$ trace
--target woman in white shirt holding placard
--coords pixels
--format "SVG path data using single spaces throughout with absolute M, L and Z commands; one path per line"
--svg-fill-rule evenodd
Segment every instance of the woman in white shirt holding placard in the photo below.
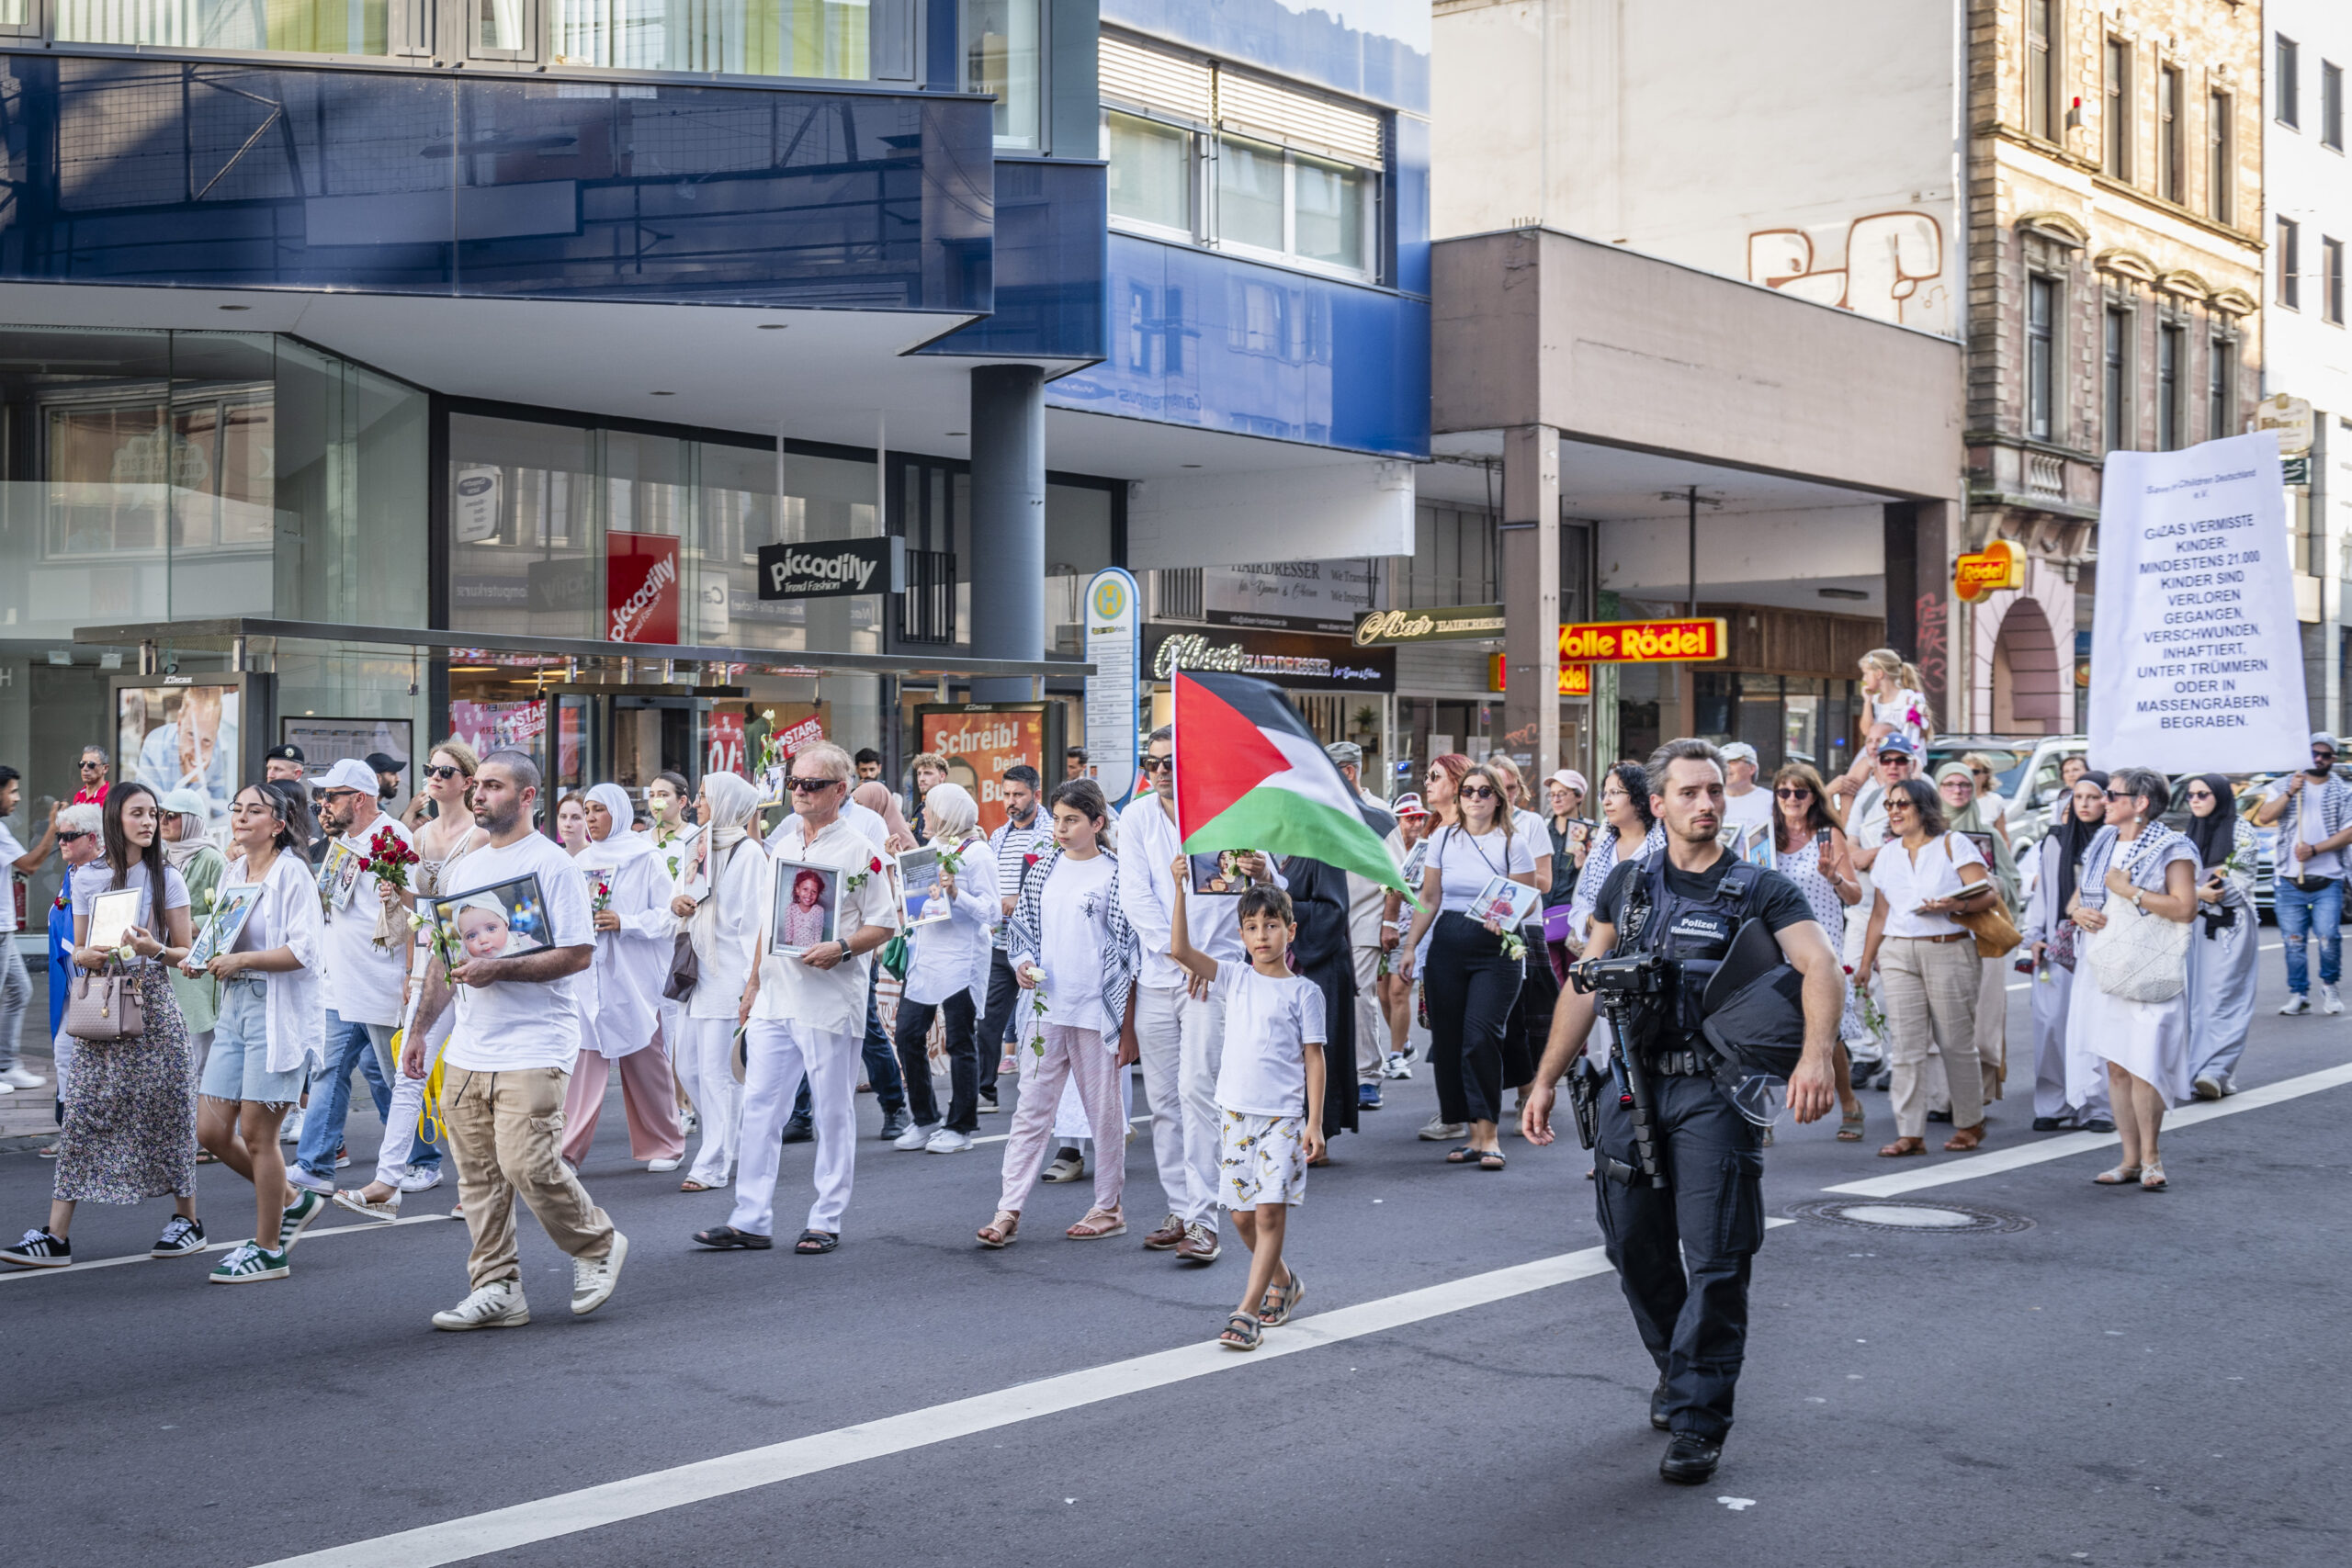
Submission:
M 759 798 L 752 784 L 734 773 L 720 772 L 706 774 L 697 804 L 707 829 L 690 843 L 671 912 L 686 924 L 699 976 L 687 1002 L 677 1073 L 695 1104 L 701 1138 L 700 1152 L 681 1190 L 700 1192 L 727 1185 L 735 1166 L 741 1102 L 730 1057 L 741 995 L 749 978 L 767 888 L 768 862 L 758 842 L 746 840 Z
M 1908 778 L 1889 785 L 1885 798 L 1889 840 L 1872 866 L 1872 907 L 1855 981 L 1866 989 L 1874 972 L 1883 989 L 1890 1024 L 1893 1108 L 1899 1135 L 1878 1152 L 1888 1158 L 1924 1155 L 1927 1103 L 1922 1072 L 1931 1041 L 1941 1055 L 1952 1100 L 1954 1134 L 1943 1145 L 1950 1153 L 1972 1150 L 1983 1143 L 1983 1088 L 1974 1037 L 1974 1011 L 1981 985 L 1981 964 L 1973 935 L 1953 915 L 1985 908 L 1996 892 L 1981 855 L 1971 840 L 1947 832 L 1939 794 L 1926 782 Z

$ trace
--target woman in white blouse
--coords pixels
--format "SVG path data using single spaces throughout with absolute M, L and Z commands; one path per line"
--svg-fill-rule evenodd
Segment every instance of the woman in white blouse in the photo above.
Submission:
M 616 1072 L 621 1080 L 631 1160 L 644 1160 L 651 1173 L 674 1171 L 682 1161 L 684 1135 L 675 1106 L 672 1067 L 660 1034 L 658 1006 L 674 953 L 675 918 L 671 911 L 672 880 L 650 836 L 632 831 L 634 807 L 625 787 L 604 782 L 585 792 L 588 844 L 575 859 L 587 883 L 596 939 L 592 971 L 596 998 L 566 1095 L 562 1156 L 578 1169 L 594 1143 L 609 1077 Z
M 949 918 L 913 926 L 908 931 L 910 960 L 896 1019 L 894 1041 L 909 1100 L 912 1125 L 893 1145 L 899 1150 L 949 1154 L 971 1149 L 978 1125 L 978 1048 L 977 1021 L 985 1004 L 991 966 L 992 931 L 1001 917 L 994 862 L 987 839 L 977 831 L 977 803 L 961 784 L 935 783 L 923 796 L 922 811 L 932 847 L 956 857 L 956 869 L 943 868 L 937 897 L 949 905 Z M 951 1095 L 944 1119 L 939 1110 L 928 1055 L 928 1038 L 934 1016 L 944 1013 Z
M 1985 908 L 1996 892 L 1980 853 L 1968 839 L 1948 832 L 1937 790 L 1922 780 L 1906 779 L 1889 785 L 1884 798 L 1889 839 L 1872 865 L 1872 906 L 1856 979 L 1865 988 L 1874 972 L 1883 985 L 1891 1033 L 1892 1100 L 1898 1136 L 1878 1151 L 1884 1157 L 1924 1155 L 1927 1096 L 1922 1071 L 1931 1041 L 1940 1054 L 1952 1100 L 1954 1134 L 1943 1145 L 1950 1152 L 1972 1151 L 1984 1141 L 1982 1082 L 1973 1034 L 1982 964 L 1971 933 L 1952 917 Z
M 699 1154 L 681 1190 L 703 1191 L 728 1185 L 736 1161 L 741 1091 L 729 1058 L 743 990 L 749 978 L 766 893 L 768 861 L 758 843 L 746 840 L 759 796 L 751 783 L 729 772 L 706 774 L 698 799 L 698 813 L 707 828 L 689 846 L 671 912 L 685 923 L 698 968 L 698 978 L 688 999 L 677 1072 L 695 1105 L 702 1140 Z

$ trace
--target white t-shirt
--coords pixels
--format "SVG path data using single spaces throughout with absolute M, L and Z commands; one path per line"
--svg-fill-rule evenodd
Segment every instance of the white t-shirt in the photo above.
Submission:
M 1962 888 L 1960 868 L 1985 863 L 1973 840 L 1961 834 L 1946 834 L 1941 840 L 1930 840 L 1920 847 L 1915 859 L 1899 838 L 1885 843 L 1873 864 L 1873 888 L 1889 905 L 1883 933 L 1889 938 L 1944 936 L 1965 930 L 1948 913 L 1916 915 L 1917 907 L 1928 899 L 1954 897 Z
M 94 898 L 99 894 L 113 890 L 113 871 L 104 858 L 73 871 L 71 909 L 79 929 L 85 931 Z M 141 891 L 133 924 L 148 930 L 156 940 L 169 943 L 169 931 L 156 930 L 146 863 L 135 860 L 125 876 L 123 887 Z M 179 871 L 167 865 L 164 871 L 164 910 L 187 909 L 192 905 L 189 892 Z M 140 958 L 133 966 L 153 962 Z
M 1726 791 L 1724 815 L 1725 823 L 1745 827 L 1769 824 L 1772 817 L 1773 800 L 1771 790 L 1759 781 L 1746 795 L 1735 795 Z
M 1042 964 L 1047 976 L 1046 1023 L 1093 1031 L 1114 1037 L 1119 1022 L 1109 1018 L 1102 996 L 1104 956 L 1110 945 L 1111 884 L 1118 863 L 1110 855 L 1100 853 L 1082 861 L 1064 855 L 1057 863 L 1042 895 Z
M 409 942 L 396 940 L 389 948 L 378 948 L 373 941 L 381 908 L 378 878 L 371 874 L 359 876 L 346 904 L 326 910 L 323 1004 L 345 1023 L 398 1024 L 401 1016 L 401 989 L 411 954 Z M 413 849 L 413 835 L 395 818 L 380 813 L 363 829 L 328 840 L 365 859 L 377 834 L 388 828 Z M 401 931 L 408 930 L 404 912 L 398 919 Z M 482 881 L 470 881 L 469 886 L 483 886 Z
M 504 1071 L 548 1067 L 571 1068 L 586 1037 L 580 1011 L 583 976 L 574 975 L 546 982 L 506 981 L 482 987 L 456 986 L 456 1023 L 444 1055 L 450 1066 L 470 1071 Z M 486 846 L 469 852 L 463 861 L 467 887 L 493 886 L 536 874 L 542 892 L 553 947 L 592 947 L 594 935 L 587 892 L 580 870 L 562 847 L 539 832 L 528 832 L 508 847 Z
M 1506 847 L 1505 837 L 1499 827 L 1480 837 L 1457 827 L 1446 827 L 1436 831 L 1426 864 L 1436 867 L 1441 879 L 1441 912 L 1466 913 L 1484 887 L 1496 877 L 1533 873 L 1532 842 L 1525 834 L 1513 832 Z
M 12 881 L 15 863 L 27 852 L 4 821 L 0 821 L 0 933 L 12 932 L 17 929 Z
M 1322 1044 L 1327 1041 L 1323 994 L 1313 982 L 1295 975 L 1275 977 L 1261 975 L 1248 964 L 1221 963 L 1213 987 L 1226 1012 L 1223 1054 L 1216 1088 L 1216 1103 L 1223 1110 L 1249 1115 L 1300 1117 L 1306 1114 L 1306 1079 L 1302 1048 L 1308 1043 Z
M 844 800 L 839 815 L 878 850 L 884 850 L 889 837 L 889 831 L 886 818 L 880 814 L 854 800 Z M 791 825 L 787 823 L 779 827 L 779 832 Z

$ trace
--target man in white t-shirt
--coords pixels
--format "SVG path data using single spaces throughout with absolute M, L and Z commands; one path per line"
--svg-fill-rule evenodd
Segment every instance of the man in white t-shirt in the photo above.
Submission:
M 1735 742 L 1719 748 L 1726 771 L 1724 820 L 1727 825 L 1747 826 L 1770 825 L 1774 801 L 1770 788 L 1758 785 L 1758 756 L 1753 746 L 1744 742 Z
M 540 781 L 536 764 L 523 752 L 503 750 L 484 758 L 475 778 L 473 813 L 490 841 L 465 856 L 466 882 L 481 893 L 457 913 L 458 938 L 446 981 L 437 966 L 428 968 L 428 994 L 420 1019 L 438 1015 L 436 990 L 454 987 L 456 1021 L 442 1055 L 442 1105 L 471 1243 L 469 1297 L 432 1319 L 435 1328 L 453 1330 L 515 1326 L 530 1321 L 520 1280 L 514 1210 L 518 1196 L 574 1265 L 571 1311 L 585 1315 L 610 1298 L 628 1245 L 560 1156 L 562 1110 L 571 1070 L 584 1040 L 581 975 L 594 961 L 594 927 L 584 880 L 563 848 L 531 828 Z M 537 884 L 537 911 L 527 910 L 512 895 L 532 877 Z M 422 1032 L 402 1066 L 415 1077 L 424 1068 Z
M 1224 1032 L 1224 1002 L 1205 985 L 1189 985 L 1186 971 L 1169 954 L 1175 896 L 1172 864 L 1182 847 L 1175 818 L 1172 727 L 1162 726 L 1148 738 L 1142 766 L 1153 787 L 1122 808 L 1119 824 L 1120 904 L 1142 953 L 1133 1015 L 1150 1111 L 1155 1161 L 1170 1212 L 1144 1242 L 1150 1250 L 1174 1250 L 1180 1261 L 1206 1264 L 1218 1257 L 1221 1116 L 1215 1098 Z M 1192 945 L 1218 963 L 1247 966 L 1235 912 L 1238 897 L 1203 896 L 1187 898 L 1188 933 Z M 1250 856 L 1243 868 L 1259 884 L 1280 883 L 1262 857 Z
M 364 1073 L 380 1118 L 389 1117 L 392 1062 L 390 1046 L 402 1012 L 402 985 L 412 951 L 405 910 L 392 917 L 401 936 L 379 947 L 374 940 L 383 904 L 377 875 L 334 875 L 339 856 L 368 862 L 373 839 L 385 830 L 413 848 L 413 836 L 403 825 L 379 810 L 378 780 L 364 761 L 349 758 L 338 761 L 318 784 L 320 826 L 326 838 L 321 874 L 326 894 L 324 957 L 325 1066 L 311 1081 L 297 1155 L 286 1172 L 290 1184 L 331 1195 L 351 1100 L 351 1073 L 356 1066 Z M 420 1168 L 436 1168 L 439 1156 L 428 1144 L 416 1152 Z M 413 1141 L 412 1130 L 387 1128 L 383 1136 Z
M 1350 945 L 1357 990 L 1355 1008 L 1355 1064 L 1359 1111 L 1383 1108 L 1384 1101 L 1380 1087 L 1387 1032 L 1382 1014 L 1378 988 L 1384 930 L 1393 934 L 1398 930 L 1394 912 L 1400 900 L 1389 888 L 1351 871 L 1345 874 L 1349 897 Z M 1389 824 L 1383 840 L 1400 873 L 1405 852 L 1402 834 L 1385 806 L 1366 794 L 1362 787 L 1363 748 L 1343 740 L 1325 748 L 1355 798 Z M 1328 1071 L 1345 1072 L 1347 1063 L 1327 1063 Z
M 859 1046 L 865 1021 L 873 955 L 897 929 L 897 901 L 884 850 L 842 815 L 854 773 L 850 755 L 831 742 L 817 742 L 793 755 L 787 786 L 795 810 L 765 841 L 774 861 L 803 863 L 833 870 L 829 936 L 792 954 L 777 953 L 775 887 L 763 898 L 756 956 L 741 1001 L 743 1079 L 737 1192 L 729 1223 L 694 1234 L 696 1244 L 715 1249 L 766 1249 L 773 1247 L 775 1192 L 781 1156 L 779 1133 L 793 1092 L 806 1076 L 816 1137 L 815 1197 L 794 1250 L 807 1256 L 836 1248 L 854 1175 Z
M 46 1080 L 21 1066 L 18 1056 L 20 1027 L 30 1004 L 31 984 L 15 941 L 17 923 L 13 880 L 17 874 L 31 875 L 41 867 L 57 840 L 59 805 L 52 804 L 44 829 L 31 851 L 27 851 L 8 828 L 6 818 L 15 814 L 22 789 L 17 769 L 0 764 L 0 1095 L 40 1086 Z

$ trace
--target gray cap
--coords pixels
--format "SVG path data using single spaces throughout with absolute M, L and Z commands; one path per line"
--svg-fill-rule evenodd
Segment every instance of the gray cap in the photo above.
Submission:
M 1758 756 L 1754 747 L 1745 742 L 1731 742 L 1719 748 L 1720 754 L 1725 761 L 1741 761 L 1755 763 L 1758 761 Z
M 2335 750 L 2341 751 L 2342 748 L 2336 737 L 2324 730 L 2316 730 L 2311 736 L 2310 744 L 2315 747 L 2324 745 Z
M 167 814 L 190 815 L 202 819 L 209 818 L 210 804 L 206 795 L 198 790 L 183 786 L 165 792 L 159 801 L 160 809 Z
M 1360 745 L 1349 741 L 1339 741 L 1325 747 L 1327 756 L 1336 764 L 1362 767 L 1363 752 Z

